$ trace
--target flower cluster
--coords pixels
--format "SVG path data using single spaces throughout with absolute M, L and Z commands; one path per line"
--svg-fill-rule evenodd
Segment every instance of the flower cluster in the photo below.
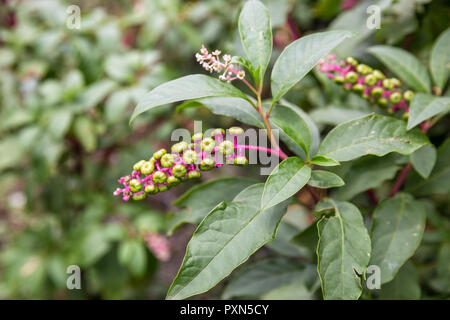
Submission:
M 172 187 L 177 185 L 183 181 L 190 179 L 197 179 L 201 177 L 201 171 L 207 171 L 223 165 L 224 163 L 238 165 L 248 165 L 248 160 L 244 153 L 251 146 L 237 145 L 237 137 L 243 134 L 243 129 L 238 127 L 233 127 L 228 129 L 227 137 L 224 129 L 214 129 L 209 137 L 204 137 L 202 132 L 192 135 L 192 142 L 188 143 L 184 141 L 174 144 L 171 148 L 171 153 L 168 153 L 165 149 L 161 149 L 154 153 L 148 161 L 142 159 L 134 165 L 132 173 L 122 177 L 118 181 L 124 188 L 117 188 L 114 192 L 114 196 L 122 195 L 122 200 L 127 201 L 130 199 L 137 200 L 141 200 L 146 198 L 147 194 L 154 194 L 165 191 Z
M 360 95 L 369 101 L 378 103 L 381 107 L 386 107 L 389 113 L 392 113 L 402 109 L 405 113 L 403 115 L 406 119 L 409 114 L 409 104 L 414 94 L 411 90 L 401 91 L 401 81 L 395 78 L 387 78 L 380 70 L 374 70 L 367 65 L 358 63 L 354 58 L 349 57 L 344 61 L 336 62 L 336 55 L 328 55 L 326 60 L 321 60 L 318 64 L 318 70 L 327 74 L 328 78 L 332 79 L 337 83 L 343 85 L 346 90 L 350 90 Z
M 209 53 L 203 44 L 201 50 L 200 48 L 200 53 L 196 53 L 196 58 L 199 63 L 205 69 L 211 73 L 214 71 L 219 73 L 223 71 L 223 74 L 218 78 L 221 80 L 226 81 L 229 83 L 234 80 L 238 79 L 243 80 L 245 77 L 245 71 L 239 70 L 238 66 L 233 65 L 231 62 L 232 59 L 230 55 L 226 54 L 222 55 L 223 63 L 220 58 L 221 52 L 219 49 Z

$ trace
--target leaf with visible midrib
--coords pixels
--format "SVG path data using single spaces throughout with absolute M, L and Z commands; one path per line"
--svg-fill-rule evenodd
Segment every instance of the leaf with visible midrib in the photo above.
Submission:
M 151 109 L 167 104 L 180 101 L 210 97 L 227 96 L 241 98 L 247 100 L 249 99 L 244 93 L 230 84 L 208 76 L 200 74 L 195 74 L 173 80 L 160 85 L 149 92 L 139 101 L 130 119 L 130 123 L 140 114 Z
M 401 120 L 380 115 L 371 114 L 366 116 L 343 123 L 331 130 L 325 138 L 319 148 L 318 154 L 339 161 L 346 161 L 355 159 L 364 155 L 371 154 L 379 156 L 383 156 L 391 152 L 395 152 L 403 154 L 410 154 L 424 145 L 429 143 L 428 139 L 420 130 L 416 129 L 407 132 L 405 123 Z
M 438 114 L 443 113 L 450 111 L 450 98 L 446 97 L 438 97 L 425 94 L 418 93 L 414 95 L 414 96 L 411 102 L 408 121 L 408 130 L 414 127 L 420 123 Z
M 386 283 L 393 279 L 402 265 L 413 255 L 420 243 L 425 226 L 426 212 L 421 202 L 415 200 L 411 195 L 403 193 L 398 193 L 395 197 L 384 200 L 377 207 L 373 215 L 371 232 L 372 246 L 372 255 L 370 264 L 379 266 L 381 270 L 381 284 Z
M 167 294 L 167 299 L 183 299 L 207 291 L 228 275 L 237 267 L 244 262 L 258 249 L 266 243 L 274 239 L 279 224 L 287 208 L 287 201 L 265 210 L 260 210 L 260 202 L 264 186 L 263 184 L 256 184 L 245 189 L 231 202 L 222 202 L 211 211 L 198 226 L 187 247 L 185 256 L 182 265 Z
M 335 215 L 330 217 L 323 216 L 317 225 L 319 236 L 319 240 L 317 249 L 318 265 L 318 270 L 322 285 L 324 299 L 351 299 L 355 300 L 359 298 L 362 292 L 361 280 L 359 275 L 363 275 L 369 262 L 371 247 L 370 239 L 361 214 L 357 207 L 350 203 L 335 201 L 331 199 L 327 199 L 319 203 L 320 210 L 329 209 L 334 209 Z

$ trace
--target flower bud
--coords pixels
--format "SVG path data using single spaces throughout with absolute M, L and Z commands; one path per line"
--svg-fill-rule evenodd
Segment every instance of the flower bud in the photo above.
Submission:
M 198 171 L 190 171 L 188 174 L 188 179 L 196 179 L 201 177 L 201 173 Z
M 142 165 L 140 169 L 141 173 L 145 175 L 148 175 L 152 173 L 154 169 L 154 163 L 149 161 L 145 161 Z
M 149 194 L 155 194 L 159 191 L 157 187 L 154 185 L 150 185 L 152 184 L 145 186 L 145 192 Z
M 141 167 L 145 162 L 145 160 L 140 160 L 140 161 L 135 164 L 134 164 L 133 168 L 135 171 L 139 171 Z
M 206 171 L 210 170 L 214 168 L 215 161 L 213 159 L 209 158 L 206 158 L 202 160 L 200 166 L 200 170 L 205 171 Z
M 183 154 L 183 159 L 186 164 L 194 164 L 196 161 L 198 156 L 196 152 L 192 150 L 186 150 Z
M 170 154 L 164 154 L 161 158 L 160 163 L 161 161 L 161 165 L 165 168 L 170 168 L 174 163 L 174 159 L 172 155 Z
M 248 161 L 247 157 L 243 156 L 239 156 L 234 159 L 234 164 L 236 165 L 243 166 L 248 165 Z
M 168 186 L 173 186 L 177 185 L 181 182 L 178 178 L 174 176 L 170 176 L 169 178 L 168 176 L 167 182 Z
M 370 74 L 368 75 L 364 78 L 365 85 L 366 84 L 370 86 L 374 86 L 377 82 L 377 78 L 372 74 Z
M 140 191 L 142 187 L 140 183 L 137 179 L 132 179 L 129 184 L 130 188 L 131 191 L 134 192 L 138 192 Z
M 244 133 L 244 130 L 242 128 L 238 127 L 232 127 L 228 129 L 229 133 L 232 135 L 240 135 Z
M 390 95 L 390 100 L 393 104 L 397 104 L 398 103 L 402 100 L 402 96 L 400 92 L 395 92 Z
M 172 169 L 172 173 L 175 177 L 180 178 L 184 177 L 186 174 L 187 170 L 185 166 L 181 164 L 176 164 Z
M 215 141 L 211 138 L 206 138 L 202 140 L 201 145 L 202 150 L 204 150 L 206 152 L 212 152 L 214 149 L 215 145 Z
M 165 173 L 161 171 L 158 171 L 154 173 L 152 177 L 152 181 L 156 184 L 162 184 L 167 181 L 166 180 L 167 178 Z
M 167 153 L 168 152 L 164 149 L 161 149 L 159 150 L 153 154 L 153 158 L 156 159 L 160 159 L 163 155 Z
M 356 73 L 352 71 L 350 72 L 348 72 L 345 78 L 346 82 L 353 84 L 357 82 L 358 77 L 357 73 Z
M 406 101 L 410 102 L 412 99 L 414 95 L 414 93 L 410 90 L 408 90 L 404 92 L 403 96 Z
M 229 155 L 233 153 L 234 151 L 234 145 L 231 141 L 225 140 L 227 141 L 223 141 L 219 146 L 219 149 L 221 153 L 225 155 Z

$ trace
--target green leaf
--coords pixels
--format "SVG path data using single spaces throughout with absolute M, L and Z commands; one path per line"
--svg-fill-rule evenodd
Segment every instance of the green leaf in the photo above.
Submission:
M 359 298 L 362 292 L 361 280 L 360 277 L 364 274 L 370 258 L 371 244 L 370 239 L 361 214 L 357 207 L 350 203 L 335 201 L 331 199 L 326 199 L 321 206 L 323 210 L 326 206 L 330 209 L 334 209 L 334 216 L 328 217 L 324 215 L 317 225 L 319 236 L 319 241 L 317 249 L 318 263 L 318 270 L 322 285 L 323 296 L 325 300 L 334 299 L 342 299 L 355 300 Z
M 436 163 L 428 179 L 424 180 L 418 175 L 412 175 L 407 181 L 407 191 L 417 195 L 423 196 L 433 194 L 447 194 L 450 190 L 450 139 L 447 139 L 438 149 L 437 154 L 437 158 Z
M 414 127 L 420 123 L 438 114 L 443 114 L 450 111 L 450 98 L 446 97 L 438 97 L 425 94 L 418 93 L 414 95 L 414 96 L 411 102 L 408 121 L 408 130 Z
M 410 159 L 411 163 L 414 168 L 424 179 L 428 178 L 436 162 L 437 152 L 436 148 L 432 145 L 425 145 L 410 155 Z
M 407 132 L 405 123 L 401 120 L 380 115 L 371 114 L 360 118 L 349 121 L 339 125 L 330 131 L 323 141 L 319 148 L 318 154 L 331 158 L 338 161 L 347 161 L 369 154 L 383 156 L 391 152 L 397 152 L 403 154 L 410 154 L 424 145 L 429 143 L 428 138 L 419 130 L 414 130 Z
M 306 157 L 308 157 L 310 147 L 311 143 L 311 134 L 308 126 L 304 119 L 297 113 L 288 107 L 281 105 L 277 105 L 271 113 L 270 117 L 270 121 L 277 126 L 290 138 L 296 143 L 305 151 Z
M 436 41 L 432 49 L 431 53 L 430 62 L 430 66 L 431 74 L 436 85 L 441 89 L 443 89 L 447 81 L 449 76 L 450 64 L 450 28 L 449 28 L 441 34 Z
M 270 15 L 268 10 L 261 2 L 252 0 L 246 2 L 239 16 L 239 30 L 244 51 L 253 66 L 254 71 L 259 68 L 259 79 L 258 84 L 262 80 L 271 56 L 272 50 L 272 32 L 271 28 Z
M 312 224 L 292 238 L 290 242 L 300 247 L 303 247 L 308 249 L 315 254 L 319 238 L 318 237 L 317 226 L 317 222 L 312 223 Z
M 218 204 L 222 201 L 230 201 L 240 192 L 249 186 L 258 182 L 257 180 L 247 178 L 233 177 L 228 178 L 221 178 L 197 185 L 190 189 L 174 202 L 174 205 L 187 208 L 187 210 L 173 215 L 169 218 L 168 235 L 172 234 L 175 229 L 185 223 L 191 223 L 198 224 L 205 216 L 209 212 Z
M 275 238 L 278 225 L 287 208 L 287 201 L 265 210 L 260 209 L 260 201 L 264 186 L 263 184 L 255 184 L 242 191 L 232 202 L 222 202 L 211 211 L 199 225 L 188 245 L 182 265 L 167 294 L 167 299 L 183 299 L 207 291 L 228 275 L 237 267 L 244 262 L 257 250 L 266 243 Z
M 129 90 L 123 89 L 124 90 L 119 90 L 111 94 L 106 101 L 105 106 L 105 118 L 108 123 L 113 124 L 124 118 L 124 114 L 131 101 L 131 94 Z
M 74 123 L 74 131 L 75 135 L 83 147 L 87 152 L 91 152 L 95 150 L 97 145 L 97 139 L 94 124 L 88 117 L 82 116 L 76 119 Z
M 382 286 L 381 289 L 379 299 L 384 300 L 416 300 L 420 299 L 421 294 L 421 290 L 419 282 L 419 278 L 416 269 L 412 263 L 408 261 L 402 267 L 399 271 L 396 277 L 390 282 Z
M 265 184 L 261 202 L 261 208 L 269 208 L 289 198 L 302 188 L 308 181 L 311 175 L 311 171 L 310 167 L 306 166 L 300 158 L 296 157 L 291 157 L 282 161 L 273 171 L 270 175 Z
M 421 241 L 425 225 L 426 214 L 424 206 L 410 195 L 405 193 L 398 193 L 395 197 L 384 200 L 377 207 L 373 215 L 371 231 L 372 247 L 372 256 L 369 264 L 379 266 L 381 270 L 381 284 L 391 281 L 395 276 L 400 268 L 414 253 Z
M 273 102 L 277 101 L 284 95 L 312 69 L 319 61 L 325 55 L 345 39 L 354 35 L 354 33 L 347 31 L 337 31 L 332 31 L 317 33 L 303 37 L 295 41 L 286 47 L 280 55 L 274 65 L 271 77 L 271 86 Z
M 258 297 L 274 289 L 290 283 L 294 280 L 302 277 L 304 269 L 302 265 L 286 259 L 267 259 L 248 266 L 233 278 L 225 288 L 222 295 L 222 299 L 228 299 L 236 297 Z
M 228 96 L 241 98 L 247 100 L 247 96 L 241 91 L 230 84 L 208 76 L 200 74 L 196 74 L 179 78 L 165 83 L 158 86 L 145 95 L 138 103 L 130 119 L 130 123 L 140 114 L 144 112 L 166 104 L 172 103 L 185 100 L 196 99 L 208 97 Z
M 313 157 L 312 158 L 310 161 L 311 164 L 322 166 L 336 166 L 340 164 L 339 162 L 333 159 L 325 157 L 326 156 L 317 155 Z
M 308 185 L 318 188 L 331 188 L 343 186 L 345 185 L 345 182 L 337 175 L 331 172 L 326 171 L 322 170 L 313 170 L 311 174 L 311 177 L 309 181 L 308 180 Z
M 339 188 L 336 192 L 336 197 L 340 200 L 349 200 L 351 199 L 360 193 L 370 189 L 379 187 L 384 181 L 394 178 L 397 172 L 400 168 L 400 165 L 396 163 L 393 156 L 387 156 L 385 157 L 366 157 L 359 160 L 352 164 L 350 168 L 345 175 L 342 176 L 346 183 L 345 187 Z
M 144 275 L 147 267 L 146 248 L 142 242 L 135 239 L 131 239 L 124 242 L 121 242 L 118 251 L 118 259 L 121 264 L 127 267 L 131 274 L 134 276 L 140 277 Z
M 374 46 L 368 49 L 368 52 L 375 56 L 402 80 L 411 87 L 418 91 L 429 93 L 430 91 L 430 86 L 431 82 L 426 68 L 422 63 L 418 61 L 416 57 L 410 53 L 402 49 L 394 47 L 380 45 L 378 46 Z
M 364 116 L 370 113 L 362 110 L 354 109 L 346 109 L 342 107 L 336 107 L 330 106 L 330 107 L 314 109 L 310 114 L 311 118 L 317 123 L 322 124 L 334 125 L 338 125 L 347 121 Z

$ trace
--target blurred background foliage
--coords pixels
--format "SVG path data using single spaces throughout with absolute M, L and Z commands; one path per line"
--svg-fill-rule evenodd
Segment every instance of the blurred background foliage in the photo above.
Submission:
M 174 234 L 173 212 L 181 211 L 172 203 L 193 184 L 173 189 L 140 203 L 123 203 L 112 195 L 118 177 L 128 173 L 133 163 L 142 158 L 148 158 L 156 148 L 169 147 L 172 129 L 183 127 L 193 130 L 193 119 L 203 120 L 203 127 L 227 127 L 235 123 L 233 119 L 212 115 L 206 108 L 187 108 L 174 114 L 172 105 L 155 114 L 143 114 L 130 128 L 128 121 L 133 107 L 142 95 L 159 84 L 189 73 L 203 73 L 193 57 L 202 44 L 238 55 L 242 52 L 236 25 L 242 0 L 183 1 L 179 0 L 81 1 L 45 0 L 0 0 L 0 298 L 118 299 L 123 298 L 162 299 L 184 255 L 185 244 L 193 230 L 188 224 Z M 406 0 L 393 1 L 323 0 L 265 0 L 271 13 L 274 32 L 274 58 L 290 42 L 306 34 L 327 29 L 348 29 L 358 31 L 361 36 L 348 41 L 336 50 L 340 58 L 351 55 L 376 66 L 380 64 L 365 53 L 365 48 L 376 43 L 402 46 L 426 62 L 432 44 L 439 34 L 448 27 L 450 9 L 448 1 Z M 279 238 L 258 252 L 252 260 L 261 256 L 278 259 L 273 263 L 256 261 L 256 268 L 243 269 L 222 294 L 221 285 L 202 297 L 209 298 L 256 297 L 273 299 L 318 298 L 320 287 L 312 263 L 314 256 L 312 249 L 295 247 L 287 240 L 311 223 L 303 207 L 292 206 L 279 231 Z M 321 129 L 326 130 L 331 126 L 371 111 L 367 102 L 355 95 L 349 95 L 315 71 L 309 75 L 286 98 L 308 111 Z M 420 277 L 447 277 L 449 245 L 424 247 L 417 253 L 424 263 Z M 302 286 L 283 281 L 245 291 L 240 283 L 245 277 L 260 276 L 266 267 L 302 274 Z M 169 260 L 158 258 L 147 246 L 147 234 L 166 236 L 169 229 L 171 256 Z M 66 290 L 66 268 L 74 263 L 82 269 L 82 290 Z M 368 30 L 366 7 L 377 3 L 383 10 L 381 29 Z M 202 181 L 234 175 L 251 176 L 258 168 L 242 171 L 238 168 L 225 168 L 206 174 Z M 70 29 L 66 26 L 68 5 L 81 7 L 81 29 Z M 425 292 L 431 296 L 449 291 L 437 279 Z M 445 138 L 446 127 L 437 125 L 432 133 L 439 142 Z M 195 211 L 202 206 L 202 201 L 191 201 L 185 210 Z M 306 261 L 301 270 L 292 265 L 292 260 Z M 435 238 L 429 235 L 425 242 L 436 243 Z M 440 201 L 448 211 L 449 201 Z

